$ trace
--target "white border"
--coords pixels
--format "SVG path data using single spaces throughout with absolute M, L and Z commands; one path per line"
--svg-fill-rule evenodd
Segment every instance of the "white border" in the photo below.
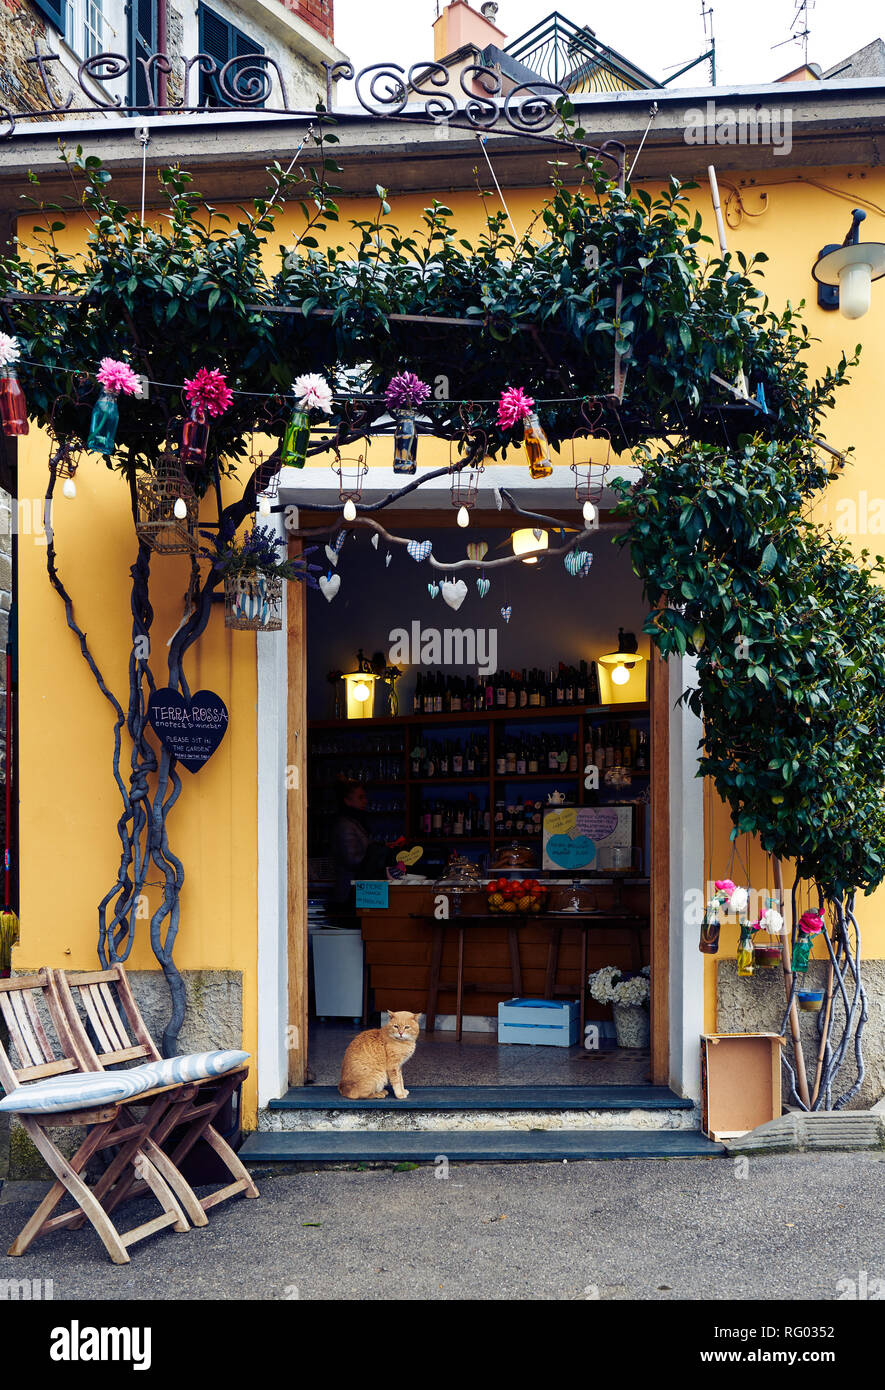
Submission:
M 698 747 L 702 734 L 701 720 L 676 702 L 683 691 L 696 685 L 694 658 L 670 658 L 667 662 L 670 746 L 669 754 L 670 880 L 669 915 L 669 1054 L 670 1086 L 678 1095 L 700 1100 L 700 1036 L 704 1029 L 704 957 L 698 949 L 698 926 L 685 923 L 685 908 L 690 891 L 703 888 L 703 780 L 697 777 Z

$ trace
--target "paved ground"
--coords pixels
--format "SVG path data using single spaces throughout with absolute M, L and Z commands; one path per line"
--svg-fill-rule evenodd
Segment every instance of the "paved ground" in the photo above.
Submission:
M 182 1234 L 164 1232 L 135 1248 L 130 1266 L 112 1267 L 90 1229 L 48 1236 L 17 1261 L 0 1258 L 0 1279 L 52 1279 L 57 1299 L 328 1299 L 649 1300 L 702 1299 L 833 1300 L 851 1290 L 846 1281 L 885 1280 L 885 1236 L 882 1202 L 885 1156 L 856 1153 L 730 1159 L 452 1166 L 448 1179 L 436 1178 L 433 1169 L 326 1170 L 259 1176 L 260 1200 L 236 1199 L 211 1214 L 209 1227 Z M 0 1196 L 0 1247 L 5 1250 L 33 1207 L 33 1191 L 9 1184 Z

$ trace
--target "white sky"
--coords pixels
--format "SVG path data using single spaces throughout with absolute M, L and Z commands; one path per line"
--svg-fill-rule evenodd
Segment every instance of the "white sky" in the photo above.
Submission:
M 600 42 L 607 44 L 659 80 L 706 50 L 700 0 L 619 0 L 615 3 L 592 0 L 500 0 L 496 23 L 513 41 L 556 9 L 577 25 L 590 24 Z M 794 42 L 772 48 L 790 37 L 790 28 L 800 0 L 712 0 L 718 86 L 771 81 L 803 62 L 803 46 Z M 385 59 L 407 66 L 433 56 L 432 24 L 444 0 L 335 0 L 335 41 L 359 67 Z M 809 6 L 809 59 L 825 70 L 877 37 L 885 37 L 885 11 L 880 0 L 814 0 Z M 708 85 L 710 67 L 703 65 L 678 80 L 678 85 Z M 477 10 L 481 0 L 471 0 Z

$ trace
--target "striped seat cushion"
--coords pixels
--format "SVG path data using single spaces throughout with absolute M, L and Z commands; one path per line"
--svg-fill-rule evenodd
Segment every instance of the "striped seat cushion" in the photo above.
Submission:
M 132 1099 L 147 1091 L 180 1082 L 201 1080 L 223 1075 L 240 1067 L 250 1057 L 246 1051 L 226 1050 L 193 1054 L 144 1064 L 127 1070 L 74 1074 L 23 1085 L 0 1101 L 0 1111 L 19 1113 L 43 1114 L 81 1109 Z

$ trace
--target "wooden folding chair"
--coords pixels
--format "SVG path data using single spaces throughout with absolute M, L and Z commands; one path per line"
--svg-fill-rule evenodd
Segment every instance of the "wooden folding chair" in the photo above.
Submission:
M 182 1232 L 190 1228 L 169 1180 L 177 1176 L 173 1164 L 151 1139 L 151 1131 L 168 1109 L 166 1091 L 145 1094 L 146 1111 L 137 1121 L 116 1101 L 68 1111 L 22 1112 L 16 1116 L 57 1179 L 9 1249 L 9 1256 L 23 1255 L 38 1235 L 91 1222 L 114 1264 L 129 1263 L 128 1247 L 167 1226 Z M 0 1082 L 8 1095 L 31 1082 L 82 1072 L 82 1062 L 61 1010 L 48 970 L 36 974 L 0 981 L 0 1011 L 8 1029 L 10 1046 L 18 1060 L 17 1066 L 0 1045 Z M 136 1174 L 155 1196 L 164 1214 L 126 1231 L 119 1231 L 108 1216 L 114 1192 L 125 1177 L 127 1190 Z M 86 1127 L 86 1137 L 72 1158 L 65 1159 L 46 1129 Z M 118 1150 L 93 1186 L 87 1185 L 82 1175 L 90 1157 L 113 1146 Z M 68 1192 L 77 1205 L 61 1215 L 51 1215 Z M 56 1032 L 57 1046 L 51 1042 L 43 1021 L 47 1016 Z M 47 1009 L 42 1018 L 39 1006 L 41 999 Z
M 255 1199 L 259 1192 L 245 1166 L 211 1123 L 249 1073 L 245 1066 L 219 1076 L 177 1084 L 177 1091 L 166 1096 L 166 1112 L 153 1122 L 150 1135 L 152 1143 L 166 1148 L 172 1172 L 163 1171 L 193 1225 L 206 1225 L 206 1211 L 240 1193 Z M 163 1059 L 145 1024 L 132 993 L 123 964 L 104 971 L 86 972 L 51 971 L 51 984 L 84 1070 L 105 1070 L 134 1059 L 157 1063 Z M 200 1199 L 180 1171 L 181 1163 L 201 1139 L 209 1145 L 234 1180 Z M 134 1170 L 121 1180 L 108 1202 L 109 1211 L 131 1194 L 139 1179 Z M 137 1096 L 125 1106 L 140 1106 L 145 1098 Z

